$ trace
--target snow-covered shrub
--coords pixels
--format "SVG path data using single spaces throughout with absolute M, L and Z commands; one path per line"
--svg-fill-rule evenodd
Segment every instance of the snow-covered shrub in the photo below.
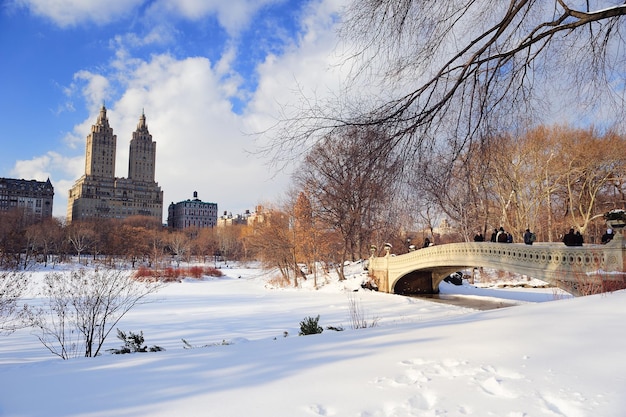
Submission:
M 117 337 L 124 342 L 124 346 L 119 349 L 108 349 L 107 351 L 114 354 L 123 354 L 139 352 L 151 352 L 164 351 L 165 349 L 161 347 L 155 345 L 149 348 L 144 343 L 144 339 L 142 330 L 139 334 L 131 332 L 127 334 L 121 330 L 117 329 Z
M 300 329 L 299 334 L 300 336 L 305 335 L 318 334 L 323 332 L 323 328 L 320 326 L 318 324 L 320 317 L 318 314 L 315 318 L 311 317 L 307 317 L 302 321 L 300 323 Z

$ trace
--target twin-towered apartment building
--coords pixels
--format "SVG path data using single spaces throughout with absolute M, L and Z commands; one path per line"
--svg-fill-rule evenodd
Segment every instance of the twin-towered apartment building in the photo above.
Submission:
M 149 132 L 145 114 L 141 115 L 136 129 L 132 134 L 130 144 L 128 178 L 119 178 L 115 176 L 116 137 L 108 120 L 105 107 L 103 104 L 96 122 L 91 128 L 86 143 L 85 174 L 77 180 L 69 193 L 67 212 L 67 222 L 97 218 L 113 218 L 122 219 L 133 216 L 146 216 L 161 220 L 163 215 L 163 192 L 155 179 L 156 163 L 156 143 Z M 214 227 L 217 223 L 217 204 L 200 201 L 194 191 L 194 199 L 169 204 L 168 213 L 168 226 L 177 229 L 193 227 Z
M 74 184 L 69 193 L 67 212 L 67 222 L 97 218 L 115 218 L 122 219 L 133 216 L 146 216 L 155 218 L 161 221 L 163 212 L 163 192 L 155 179 L 156 144 L 148 130 L 145 114 L 141 115 L 139 122 L 130 142 L 128 178 L 119 178 L 115 176 L 115 167 L 117 138 L 109 124 L 104 104 L 100 110 L 96 123 L 92 127 L 86 141 L 85 172 Z
M 154 218 L 161 222 L 163 214 L 163 191 L 155 179 L 156 165 L 156 143 L 149 132 L 145 115 L 142 111 L 136 130 L 132 134 L 129 151 L 128 178 L 115 177 L 117 137 L 109 123 L 106 106 L 102 105 L 96 121 L 86 139 L 85 164 L 84 174 L 77 180 L 69 191 L 66 218 L 67 222 L 105 218 L 123 219 L 134 216 L 146 216 Z M 258 206 L 256 212 L 235 216 L 226 213 L 218 218 L 218 207 L 216 203 L 204 202 L 198 199 L 198 194 L 194 191 L 192 199 L 169 204 L 167 222 L 169 227 L 179 229 L 237 225 L 263 221 L 262 207 Z M 52 216 L 52 207 L 54 190 L 49 179 L 45 182 L 0 178 L 0 211 L 8 211 L 15 208 L 21 208 L 42 218 Z

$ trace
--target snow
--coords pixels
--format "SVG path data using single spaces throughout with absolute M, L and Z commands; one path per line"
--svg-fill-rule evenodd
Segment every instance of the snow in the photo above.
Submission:
M 14 417 L 55 416 L 123 417 L 150 416 L 286 416 L 347 416 L 370 417 L 432 416 L 529 417 L 535 416 L 602 417 L 626 416 L 626 372 L 624 327 L 626 291 L 575 299 L 551 289 L 513 288 L 442 284 L 441 292 L 466 297 L 513 301 L 517 306 L 483 311 L 360 289 L 362 273 L 356 266 L 350 279 L 340 282 L 329 277 L 317 277 L 321 287 L 315 290 L 310 279 L 298 288 L 277 288 L 268 284 L 271 277 L 258 269 L 241 267 L 226 269 L 227 276 L 169 284 L 152 297 L 151 302 L 136 307 L 116 326 L 124 331 L 143 332 L 146 344 L 164 347 L 166 351 L 62 360 L 50 354 L 27 328 L 0 338 L 0 416 Z M 319 315 L 321 326 L 343 326 L 345 331 L 324 330 L 323 334 L 298 336 L 300 320 Z M 368 323 L 377 322 L 375 327 L 351 329 L 349 300 L 357 301 Z M 122 342 L 110 335 L 105 348 L 119 348 Z M 182 338 L 196 347 L 185 350 Z M 36 279 L 46 272 L 35 272 Z

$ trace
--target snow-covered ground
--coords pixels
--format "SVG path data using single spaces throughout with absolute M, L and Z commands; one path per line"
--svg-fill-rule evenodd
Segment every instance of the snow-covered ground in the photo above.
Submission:
M 525 417 L 539 416 L 596 417 L 620 417 L 626 415 L 626 337 L 624 333 L 626 291 L 574 299 L 552 290 L 441 285 L 442 292 L 516 300 L 517 306 L 487 311 L 480 311 L 417 299 L 362 290 L 358 265 L 351 280 L 318 279 L 325 285 L 313 290 L 311 279 L 297 289 L 268 286 L 269 276 L 255 268 L 226 268 L 227 277 L 172 283 L 150 298 L 153 302 L 135 307 L 117 326 L 123 331 L 143 332 L 146 344 L 164 347 L 166 351 L 62 360 L 51 355 L 27 328 L 0 338 L 0 416 L 14 417 L 55 416 L 199 416 L 242 417 L 347 416 L 370 417 L 432 416 Z M 321 326 L 344 326 L 344 331 L 325 330 L 319 335 L 298 336 L 300 320 L 319 315 Z M 351 329 L 349 304 L 357 302 L 367 322 L 378 325 L 363 329 Z M 119 348 L 122 342 L 112 335 L 105 348 Z M 182 339 L 197 347 L 185 350 Z

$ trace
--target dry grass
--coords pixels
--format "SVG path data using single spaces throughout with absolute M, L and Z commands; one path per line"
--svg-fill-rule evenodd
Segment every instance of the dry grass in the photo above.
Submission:
M 206 276 L 215 277 L 220 277 L 224 275 L 222 271 L 213 267 L 208 267 L 195 266 L 187 268 L 174 268 L 170 267 L 163 269 L 152 269 L 144 267 L 141 267 L 134 273 L 133 278 L 137 280 L 146 281 L 158 280 L 164 282 L 179 282 L 184 278 L 188 278 L 201 279 Z
M 276 274 L 269 278 L 267 282 L 271 286 L 278 288 L 286 288 L 292 285 L 289 279 L 285 277 L 281 274 Z

